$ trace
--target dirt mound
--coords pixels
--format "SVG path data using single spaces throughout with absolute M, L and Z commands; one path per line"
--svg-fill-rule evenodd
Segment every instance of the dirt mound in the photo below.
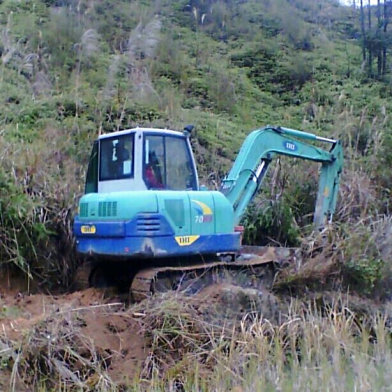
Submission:
M 95 289 L 89 289 L 84 291 L 56 296 L 40 294 L 30 295 L 3 293 L 0 298 L 1 310 L 0 316 L 1 362 L 7 364 L 8 376 L 12 383 L 17 381 L 16 373 L 11 371 L 17 369 L 21 380 L 28 385 L 34 384 L 31 374 L 47 374 L 78 385 L 84 383 L 94 387 L 104 380 L 118 384 L 125 383 L 133 378 L 143 364 L 147 351 L 144 337 L 138 333 L 140 329 L 137 319 L 126 307 L 122 299 Z M 6 386 L 4 379 L 0 389 L 7 390 L 10 385 Z M 19 384 L 18 389 L 23 390 Z
M 2 326 L 2 330 L 12 338 L 17 338 L 24 331 L 40 321 L 55 313 L 63 314 L 67 311 L 72 311 L 83 310 L 83 307 L 93 309 L 93 305 L 100 305 L 107 304 L 107 306 L 114 302 L 118 306 L 123 304 L 114 297 L 106 299 L 104 294 L 98 290 L 93 289 L 89 289 L 82 292 L 77 292 L 64 295 L 26 294 L 19 292 L 8 292 L 3 290 L 0 294 L 0 303 L 2 311 L 0 315 L 0 322 Z
M 52 295 L 38 294 L 30 295 L 2 290 L 0 301 L 2 311 L 0 315 L 0 337 L 3 342 L 1 360 L 7 364 L 8 378 L 13 382 L 22 382 L 18 389 L 23 390 L 23 383 L 28 387 L 36 382 L 31 374 L 45 374 L 50 380 L 59 380 L 81 386 L 85 385 L 100 389 L 103 382 L 107 385 L 129 385 L 134 377 L 143 374 L 149 374 L 156 364 L 151 349 L 163 319 L 173 317 L 177 311 L 169 305 L 174 301 L 175 306 L 180 304 L 187 309 L 180 315 L 191 318 L 196 315 L 199 320 L 209 320 L 218 325 L 222 323 L 226 325 L 240 320 L 248 312 L 261 312 L 265 318 L 276 319 L 281 305 L 278 299 L 270 293 L 250 288 L 243 288 L 230 283 L 222 283 L 208 286 L 191 298 L 179 293 L 169 293 L 149 299 L 142 303 L 130 306 L 117 294 L 92 288 L 63 295 Z M 0 386 L 7 391 L 8 385 L 3 382 Z M 177 331 L 182 334 L 181 328 Z
M 61 295 L 25 294 L 3 290 L 0 295 L 0 360 L 2 367 L 0 378 L 0 390 L 28 391 L 45 384 L 48 390 L 72 387 L 79 390 L 96 390 L 103 391 L 116 390 L 122 385 L 130 387 L 135 380 L 171 377 L 171 370 L 184 367 L 192 369 L 192 358 L 199 358 L 199 371 L 208 373 L 218 363 L 214 354 L 218 346 L 225 350 L 232 344 L 232 334 L 252 320 L 279 328 L 289 313 L 290 297 L 277 296 L 262 287 L 258 288 L 242 287 L 231 281 L 211 284 L 190 297 L 179 291 L 160 294 L 130 306 L 125 299 L 114 292 L 91 289 Z M 307 296 L 314 306 L 321 309 L 335 306 L 335 297 L 324 292 L 322 296 Z M 363 301 L 354 303 L 351 299 L 348 304 L 365 317 L 370 311 Z
M 278 322 L 280 312 L 283 310 L 283 303 L 273 294 L 266 289 L 262 290 L 251 288 L 246 288 L 232 284 L 223 283 L 208 286 L 195 296 L 192 300 L 193 304 L 199 311 L 203 315 L 208 318 L 222 320 L 226 320 L 230 322 L 235 322 L 242 319 L 246 313 L 254 312 L 274 322 Z

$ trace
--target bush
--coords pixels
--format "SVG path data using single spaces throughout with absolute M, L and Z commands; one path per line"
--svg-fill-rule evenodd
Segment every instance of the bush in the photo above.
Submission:
M 71 186 L 71 178 L 75 177 L 76 172 L 74 158 L 66 154 L 62 138 L 52 130 L 47 130 L 43 133 L 41 141 L 36 135 L 33 146 L 23 141 L 13 142 L 18 145 L 18 150 L 0 156 L 1 167 L 0 172 L 0 267 L 7 265 L 21 270 L 30 279 L 36 279 L 36 284 L 49 286 L 67 285 L 71 276 L 75 261 L 73 254 L 73 242 L 71 230 L 71 222 L 76 190 L 75 183 Z M 0 145 L 3 151 L 9 152 L 10 148 L 8 143 L 0 138 Z
M 271 242 L 281 244 L 287 246 L 297 246 L 299 242 L 299 230 L 295 223 L 292 210 L 288 204 L 282 200 L 274 201 L 270 200 L 264 204 L 259 205 L 253 204 L 249 207 L 242 221 L 245 227 L 244 236 L 244 242 L 248 244 L 259 245 L 266 245 Z
M 344 259 L 342 263 L 342 269 L 345 286 L 361 294 L 377 297 L 381 299 L 387 299 L 391 297 L 392 293 L 392 247 L 390 243 L 390 237 L 392 233 L 392 221 L 390 217 L 383 216 L 376 220 L 368 222 L 361 222 L 351 227 L 343 227 L 343 232 L 344 240 L 336 245 L 343 254 Z
M 351 259 L 343 265 L 343 273 L 346 283 L 350 289 L 363 294 L 368 295 L 372 294 L 374 292 L 376 285 L 383 278 L 382 274 L 384 267 L 384 262 L 380 259 L 372 259 L 362 258 L 364 259 L 355 260 Z
M 22 187 L 14 182 L 10 175 L 1 168 L 0 175 L 0 208 L 1 212 L 0 221 L 0 236 L 1 240 L 0 253 L 0 264 L 12 263 L 23 271 L 30 278 L 32 278 L 30 266 L 32 260 L 38 261 L 38 248 L 45 245 L 50 233 L 45 226 L 37 219 L 38 215 L 37 211 L 40 206 L 25 194 Z

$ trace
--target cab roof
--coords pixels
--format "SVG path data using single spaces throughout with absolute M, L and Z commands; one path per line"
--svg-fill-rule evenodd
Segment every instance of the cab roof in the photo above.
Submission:
M 108 138 L 125 135 L 127 134 L 139 132 L 146 133 L 155 133 L 171 135 L 176 136 L 180 136 L 184 137 L 184 133 L 182 132 L 167 129 L 149 128 L 142 128 L 136 127 L 138 128 L 135 128 L 124 130 L 108 133 L 101 135 L 100 135 L 98 139 L 103 139 Z

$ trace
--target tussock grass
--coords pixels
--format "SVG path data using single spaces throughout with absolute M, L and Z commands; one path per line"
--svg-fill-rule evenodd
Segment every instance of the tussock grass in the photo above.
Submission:
M 40 138 L 37 138 L 34 144 L 22 139 L 9 141 L 6 136 L 0 135 L 0 183 L 1 187 L 0 196 L 0 237 L 1 241 L 0 250 L 0 267 L 17 267 L 31 280 L 46 287 L 64 285 L 68 284 L 75 262 L 71 222 L 76 203 L 76 194 L 80 192 L 79 185 L 75 184 L 74 178 L 76 173 L 81 172 L 76 163 L 70 155 L 68 144 L 68 138 L 57 129 L 48 127 Z
M 370 316 L 371 331 L 359 323 L 354 312 L 347 307 L 344 300 L 336 300 L 334 304 L 321 309 L 314 303 L 291 302 L 280 323 L 274 323 L 257 313 L 246 313 L 238 324 L 227 326 L 224 321 L 213 323 L 201 317 L 196 306 L 191 306 L 181 298 L 171 298 L 158 302 L 152 302 L 143 321 L 145 330 L 151 337 L 151 353 L 147 360 L 143 376 L 144 388 L 135 390 L 202 391 L 277 391 L 319 391 L 368 390 L 382 386 L 386 387 L 390 381 L 388 374 L 390 370 L 391 344 L 387 318 L 382 316 Z

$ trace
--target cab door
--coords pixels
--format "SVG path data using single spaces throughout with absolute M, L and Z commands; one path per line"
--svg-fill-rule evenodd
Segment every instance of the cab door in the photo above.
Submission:
M 197 190 L 197 184 L 196 173 L 187 137 L 170 134 L 145 133 L 144 138 L 143 169 L 143 179 L 148 189 L 165 190 Z

